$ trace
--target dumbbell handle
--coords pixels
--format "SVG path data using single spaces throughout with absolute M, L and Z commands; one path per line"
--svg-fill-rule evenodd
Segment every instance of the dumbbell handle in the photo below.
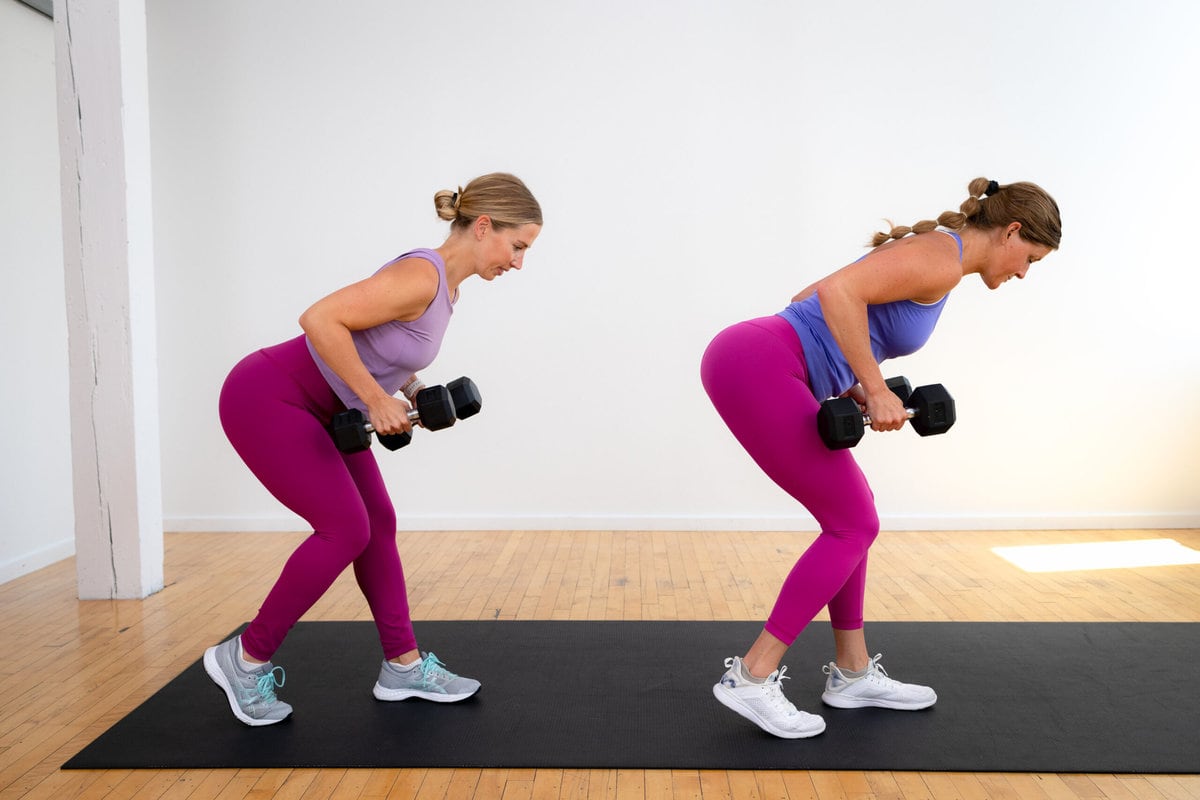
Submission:
M 914 409 L 905 407 L 906 419 L 910 420 L 917 416 L 918 412 Z M 862 414 L 864 425 L 869 427 L 873 422 L 872 421 L 869 415 L 865 413 Z
M 420 421 L 419 412 L 415 409 L 409 409 L 407 415 L 410 423 L 419 425 Z M 376 431 L 370 421 L 363 424 L 365 429 L 369 433 L 373 433 Z

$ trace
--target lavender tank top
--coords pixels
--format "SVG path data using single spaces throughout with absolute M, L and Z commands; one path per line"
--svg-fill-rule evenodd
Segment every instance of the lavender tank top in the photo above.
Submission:
M 801 301 L 792 303 L 778 314 L 791 324 L 800 339 L 805 357 L 810 386 L 817 400 L 841 395 L 858 382 L 825 321 L 818 297 L 815 293 Z M 949 293 L 931 305 L 908 300 L 867 306 L 871 350 L 877 362 L 913 353 L 926 343 L 931 335 L 948 298 Z M 958 240 L 960 261 L 962 257 L 962 239 L 952 231 L 942 231 Z
M 418 257 L 432 262 L 439 275 L 439 285 L 435 296 L 421 317 L 409 322 L 391 321 L 372 328 L 350 332 L 359 356 L 367 369 L 387 393 L 396 394 L 409 376 L 429 366 L 437 355 L 453 310 L 446 278 L 444 261 L 434 249 L 415 249 L 401 255 L 380 269 L 407 258 Z M 309 352 L 331 389 L 348 408 L 357 408 L 365 412 L 367 407 L 348 386 L 324 361 L 305 337 Z

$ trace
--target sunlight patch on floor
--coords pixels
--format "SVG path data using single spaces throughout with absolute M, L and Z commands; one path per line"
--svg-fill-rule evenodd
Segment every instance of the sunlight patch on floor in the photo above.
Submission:
M 1140 540 L 1052 545 L 1001 547 L 992 548 L 993 552 L 1026 572 L 1058 572 L 1200 564 L 1200 552 L 1171 539 Z

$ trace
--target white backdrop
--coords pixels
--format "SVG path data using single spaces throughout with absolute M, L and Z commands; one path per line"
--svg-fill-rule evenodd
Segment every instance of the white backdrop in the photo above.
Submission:
M 1047 527 L 1200 524 L 1196 474 L 1200 421 L 1186 411 L 1200 389 L 1200 338 L 1187 318 L 1196 266 L 1186 233 L 1195 218 L 1197 110 L 1190 98 L 1200 59 L 1189 38 L 1200 22 L 1194 2 L 1152 3 L 1136 12 L 1094 2 L 910 3 L 683 2 L 359 3 L 350 8 L 321 2 L 150 2 L 148 6 L 160 324 L 165 506 L 168 530 L 297 527 L 243 468 L 220 433 L 214 407 L 222 378 L 243 353 L 297 334 L 296 317 L 315 298 L 367 274 L 404 248 L 440 245 L 446 229 L 433 215 L 432 193 L 493 169 L 522 175 L 545 207 L 546 227 L 521 273 L 466 285 L 432 381 L 470 374 L 485 393 L 485 412 L 449 431 L 420 435 L 406 452 L 379 452 L 405 527 L 804 527 L 808 516 L 756 470 L 718 421 L 698 383 L 698 358 L 712 335 L 730 322 L 779 310 L 796 290 L 856 256 L 883 216 L 909 222 L 958 207 L 973 176 L 1041 182 L 1064 209 L 1064 246 L 1022 282 L 991 293 L 972 277 L 955 292 L 931 343 L 921 354 L 884 370 L 945 383 L 957 399 L 961 419 L 949 436 L 922 440 L 908 432 L 872 438 L 859 448 L 887 527 Z
M 961 419 L 946 437 L 871 436 L 858 448 L 887 528 L 1200 527 L 1200 424 L 1191 408 L 1200 391 L 1200 336 L 1191 320 L 1198 261 L 1191 243 L 1200 173 L 1196 103 L 1198 5 L 1187 0 L 1141 4 L 1015 0 L 1001 5 L 948 3 L 634 2 L 418 3 L 147 0 L 160 354 L 164 526 L 169 530 L 302 529 L 250 476 L 221 435 L 215 405 L 222 378 L 244 353 L 298 334 L 297 317 L 317 297 L 364 276 L 405 248 L 440 245 L 447 228 L 433 216 L 432 193 L 493 169 L 519 173 L 543 203 L 547 225 L 521 273 L 467 285 L 430 381 L 471 374 L 486 396 L 483 414 L 380 458 L 405 528 L 812 528 L 806 513 L 761 475 L 721 425 L 698 384 L 698 360 L 709 339 L 726 324 L 780 310 L 795 291 L 857 256 L 885 217 L 907 223 L 959 205 L 971 177 L 1038 181 L 1060 201 L 1065 229 L 1062 251 L 995 293 L 970 278 L 956 290 L 928 347 L 884 371 L 948 385 Z M 24 416 L 32 404 L 65 421 L 66 365 L 60 252 L 41 232 L 59 221 L 53 188 L 23 163 L 25 142 L 44 140 L 53 158 L 53 102 L 27 104 L 29 79 L 53 89 L 51 22 L 0 81 L 1 101 L 20 131 L 4 154 L 6 231 L 37 246 L 3 251 L 5 276 L 3 398 L 7 458 L 0 572 L 30 552 L 70 549 L 69 465 L 63 428 L 31 434 Z
M 56 110 L 53 26 L 50 20 L 21 3 L 0 0 L 0 280 L 0 475 L 0 583 L 70 556 L 74 551 L 68 389 L 67 343 Z

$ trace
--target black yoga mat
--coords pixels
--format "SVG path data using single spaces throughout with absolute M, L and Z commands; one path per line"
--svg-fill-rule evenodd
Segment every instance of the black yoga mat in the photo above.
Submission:
M 454 671 L 483 681 L 478 695 L 458 704 L 376 701 L 371 693 L 382 657 L 372 622 L 314 622 L 298 624 L 274 660 L 288 671 L 281 697 L 296 708 L 291 719 L 276 725 L 250 729 L 233 718 L 223 694 L 205 674 L 200 660 L 63 765 L 69 769 L 129 768 L 416 767 L 759 769 L 1144 773 L 1200 772 L 1200 623 L 869 623 L 868 642 L 895 678 L 932 685 L 940 696 L 936 706 L 926 711 L 844 710 L 822 707 L 823 665 L 833 647 L 827 624 L 812 624 L 788 654 L 785 693 L 800 708 L 824 715 L 828 730 L 813 739 L 785 740 L 772 737 L 717 703 L 710 689 L 723 673 L 723 658 L 743 652 L 761 628 L 755 622 L 638 622 L 458 621 L 417 623 L 420 646 L 431 649 Z

